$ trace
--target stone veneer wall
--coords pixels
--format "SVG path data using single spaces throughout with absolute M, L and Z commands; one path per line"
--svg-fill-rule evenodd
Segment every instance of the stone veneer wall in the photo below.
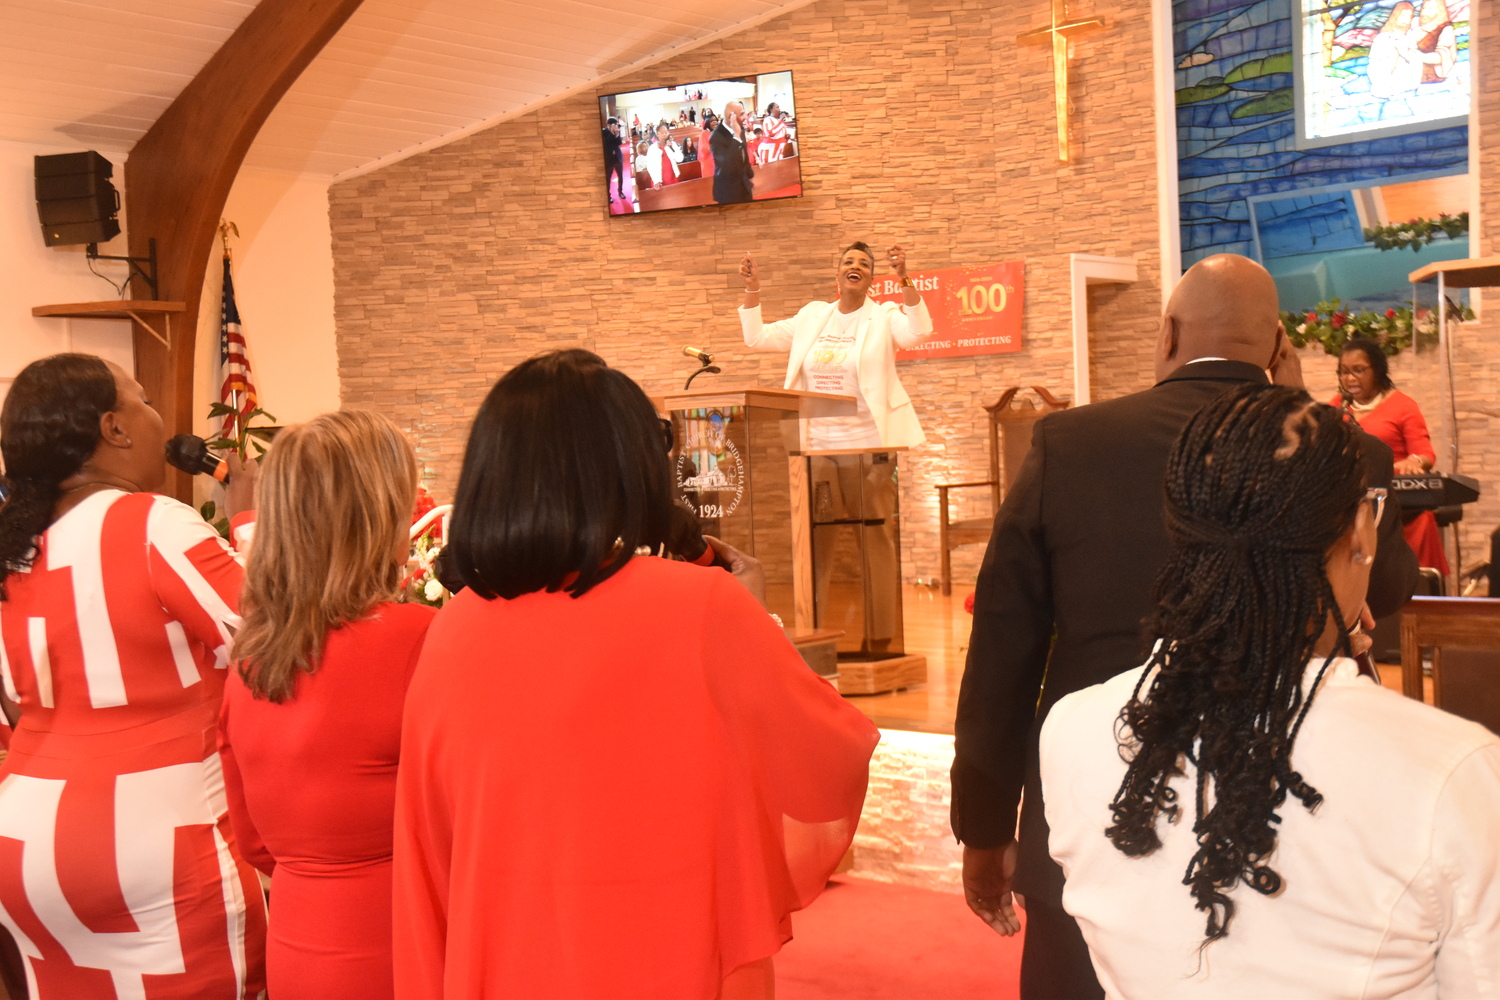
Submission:
M 1071 395 L 1068 252 L 1136 256 L 1142 277 L 1133 286 L 1090 296 L 1097 338 L 1091 374 L 1097 399 L 1148 385 L 1160 294 L 1149 2 L 1124 0 L 1107 8 L 1108 30 L 1075 43 L 1072 89 L 1074 163 L 1056 162 L 1049 49 L 1016 46 L 1015 35 L 1048 22 L 1046 2 L 998 6 L 981 0 L 895 0 L 877 5 L 821 0 L 606 85 L 607 92 L 784 69 L 794 70 L 806 196 L 795 201 L 609 219 L 603 205 L 596 93 L 577 96 L 331 188 L 340 379 L 344 406 L 381 408 L 414 434 L 436 495 L 452 496 L 469 419 L 494 379 L 518 361 L 551 347 L 582 344 L 656 392 L 673 389 L 691 369 L 677 349 L 688 342 L 714 350 L 725 370 L 720 382 L 781 384 L 785 358 L 748 352 L 739 341 L 737 265 L 743 250 L 754 250 L 762 266 L 767 318 L 784 316 L 828 291 L 837 247 L 851 239 L 906 245 L 914 268 L 1026 260 L 1025 350 L 1015 355 L 914 361 L 899 367 L 929 439 L 903 463 L 905 578 L 937 574 L 935 483 L 983 478 L 988 470 L 982 406 L 1010 385 L 1041 385 Z M 982 553 L 977 545 L 957 553 L 955 579 L 965 587 Z
M 884 730 L 871 762 L 868 791 L 853 847 L 853 874 L 876 880 L 956 892 L 962 892 L 962 847 L 955 840 L 948 824 L 951 795 L 949 775 L 954 755 L 953 737 L 927 733 Z
M 1482 500 L 1466 509 L 1464 525 L 1464 565 L 1488 558 L 1490 533 L 1500 526 L 1500 290 L 1492 289 L 1483 294 L 1479 321 L 1463 325 L 1454 342 L 1456 395 L 1462 451 L 1462 471 L 1481 480 Z M 1486 1 L 1470 5 L 1477 23 L 1477 49 L 1470 54 L 1476 88 L 1470 130 L 1478 130 L 1477 142 L 1471 144 L 1471 169 L 1479 171 L 1478 225 L 1471 230 L 1471 252 L 1476 256 L 1500 255 L 1500 6 Z M 1500 595 L 1500 582 L 1496 582 L 1493 592 Z

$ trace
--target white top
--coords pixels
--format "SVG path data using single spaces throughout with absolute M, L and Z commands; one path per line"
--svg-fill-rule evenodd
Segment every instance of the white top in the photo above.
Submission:
M 1273 867 L 1284 879 L 1283 891 L 1271 898 L 1238 884 L 1230 894 L 1237 908 L 1227 936 L 1200 952 L 1206 922 L 1182 880 L 1194 851 L 1194 767 L 1172 782 L 1184 807 L 1180 823 L 1157 823 L 1163 847 L 1141 859 L 1126 858 L 1105 836 L 1112 801 L 1126 772 L 1114 737 L 1116 722 L 1144 667 L 1067 696 L 1051 710 L 1041 732 L 1040 760 L 1052 854 L 1066 872 L 1063 905 L 1079 922 L 1108 997 L 1166 1000 L 1173 998 L 1500 998 L 1500 739 L 1480 726 L 1382 688 L 1359 675 L 1353 660 L 1338 659 L 1332 665 L 1293 748 L 1293 765 L 1325 799 L 1315 814 L 1290 797 L 1282 809 Z
M 872 307 L 868 301 L 850 314 L 835 310 L 814 341 L 804 360 L 801 384 L 813 391 L 854 396 L 857 411 L 850 415 L 811 418 L 806 426 L 807 447 L 815 449 L 833 449 L 881 447 L 880 433 L 859 385 L 857 335 L 858 325 Z
M 870 447 L 917 447 L 925 440 L 912 403 L 897 375 L 895 349 L 912 347 L 931 336 L 934 328 L 924 301 L 908 307 L 894 303 L 866 303 L 855 315 L 854 325 L 859 389 L 878 431 L 878 440 Z M 838 302 L 820 301 L 807 304 L 794 317 L 763 324 L 760 306 L 739 309 L 744 344 L 752 348 L 788 352 L 788 358 L 784 388 L 804 388 L 805 359 L 820 335 L 833 323 Z

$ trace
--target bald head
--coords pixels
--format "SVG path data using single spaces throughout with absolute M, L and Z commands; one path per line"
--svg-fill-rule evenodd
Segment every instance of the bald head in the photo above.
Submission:
M 1221 254 L 1204 259 L 1191 267 L 1174 289 L 1164 313 L 1156 360 L 1156 373 L 1158 381 L 1185 363 L 1201 357 L 1216 357 L 1251 363 L 1263 368 L 1270 367 L 1282 334 L 1275 282 L 1260 264 L 1239 255 Z

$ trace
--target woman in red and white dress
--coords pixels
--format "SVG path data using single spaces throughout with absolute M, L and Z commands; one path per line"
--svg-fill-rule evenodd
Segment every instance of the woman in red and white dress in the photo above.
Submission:
M 773 102 L 768 107 L 762 126 L 764 137 L 761 149 L 763 162 L 769 163 L 784 157 L 788 134 L 787 124 L 777 103 Z
M 682 151 L 676 142 L 671 138 L 668 126 L 663 123 L 656 128 L 656 139 L 649 147 L 645 157 L 645 166 L 655 189 L 678 182 L 680 173 L 678 165 L 682 162 Z
M 33 1000 L 200 1000 L 254 997 L 263 989 L 264 902 L 256 876 L 239 854 L 229 828 L 220 762 L 215 749 L 216 723 L 242 574 L 235 553 L 190 507 L 150 492 L 165 480 L 163 424 L 138 384 L 120 369 L 92 356 L 63 353 L 28 365 L 14 381 L 0 415 L 0 440 L 10 498 L 0 510 L 0 656 L 7 716 L 16 724 L 9 754 L 0 772 L 0 919 L 21 947 Z M 255 469 L 232 460 L 230 510 L 253 504 Z

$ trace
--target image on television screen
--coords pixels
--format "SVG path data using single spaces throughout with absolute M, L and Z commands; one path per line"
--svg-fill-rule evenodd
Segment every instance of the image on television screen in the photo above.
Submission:
M 797 116 L 791 71 L 721 79 L 599 97 L 607 204 L 611 216 L 798 197 L 802 192 Z
M 1323 0 L 1298 0 L 1301 16 L 1298 75 L 1301 145 L 1314 146 L 1425 129 L 1464 121 L 1470 109 L 1470 0 L 1368 0 L 1336 4 Z

